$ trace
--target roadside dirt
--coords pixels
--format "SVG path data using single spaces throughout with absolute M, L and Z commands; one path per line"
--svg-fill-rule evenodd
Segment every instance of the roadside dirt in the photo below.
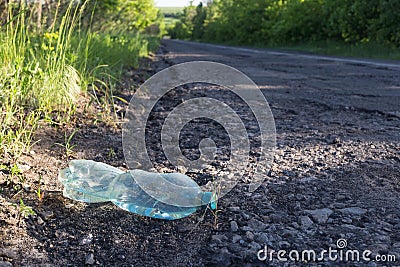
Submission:
M 187 218 L 172 222 L 145 218 L 121 210 L 110 204 L 87 205 L 63 198 L 57 179 L 58 171 L 66 166 L 71 158 L 82 158 L 100 161 L 125 169 L 121 141 L 121 124 L 112 126 L 82 112 L 69 127 L 45 127 L 37 134 L 33 152 L 22 157 L 19 163 L 27 182 L 22 190 L 13 190 L 13 186 L 4 184 L 11 174 L 0 171 L 0 266 L 159 266 L 298 266 L 306 262 L 279 261 L 275 252 L 272 260 L 257 260 L 257 252 L 265 247 L 276 250 L 320 250 L 337 247 L 339 239 L 348 242 L 344 249 L 372 251 L 370 258 L 380 255 L 394 255 L 397 261 L 384 263 L 385 267 L 400 265 L 400 119 L 400 64 L 396 62 L 352 62 L 330 59 L 303 57 L 299 54 L 275 53 L 259 50 L 229 48 L 178 41 L 165 40 L 159 54 L 143 69 L 132 73 L 126 87 L 130 88 L 133 83 L 140 84 L 153 73 L 173 64 L 196 60 L 209 60 L 224 63 L 243 71 L 261 88 L 272 109 L 277 129 L 277 146 L 272 169 L 266 173 L 268 178 L 253 194 L 245 191 L 244 183 L 240 183 L 218 203 L 218 214 L 200 211 Z M 218 96 L 230 105 L 239 107 L 238 99 L 220 89 L 204 85 L 193 85 L 180 87 L 164 101 L 163 105 L 172 107 L 182 99 L 201 94 Z M 195 146 L 213 124 L 204 120 L 197 125 L 183 131 L 188 156 L 198 153 Z M 352 266 L 381 266 L 380 262 L 340 262 L 325 258 L 318 262 L 310 262 L 315 266 L 336 266 L 343 263 Z M 177 171 L 157 157 L 157 132 L 152 132 L 149 137 L 154 149 L 157 168 L 161 171 Z M 70 134 L 75 130 L 73 156 L 67 156 L 64 149 L 55 143 L 64 143 L 64 133 Z M 20 198 L 38 214 L 27 219 L 18 219 Z M 225 133 L 214 126 L 211 137 L 224 148 L 226 141 Z M 200 183 L 214 173 L 193 173 L 188 174 Z M 44 196 L 40 202 L 35 192 L 39 185 L 39 177 Z M 125 90 L 122 97 L 129 99 L 133 92 Z M 155 125 L 162 121 L 162 117 L 153 116 Z M 224 156 L 215 165 L 215 172 L 222 164 Z M 121 102 L 119 112 L 123 114 L 125 107 Z

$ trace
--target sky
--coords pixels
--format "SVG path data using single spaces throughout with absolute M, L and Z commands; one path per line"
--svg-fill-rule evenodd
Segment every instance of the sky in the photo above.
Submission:
M 188 6 L 190 1 L 188 0 L 155 0 L 155 3 L 157 7 L 177 7 Z M 199 0 L 194 0 L 193 3 L 193 5 L 199 5 L 197 4 L 201 1 Z

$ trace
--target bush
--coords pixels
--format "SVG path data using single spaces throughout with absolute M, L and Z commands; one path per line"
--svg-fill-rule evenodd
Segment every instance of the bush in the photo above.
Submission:
M 245 44 L 249 45 L 260 44 L 268 45 L 291 44 L 296 44 L 313 41 L 319 42 L 328 40 L 348 43 L 353 45 L 372 41 L 387 45 L 400 46 L 400 12 L 400 1 L 394 0 L 379 0 L 375 1 L 359 0 L 337 0 L 333 1 L 323 0 L 256 0 L 252 1 L 240 0 L 215 0 L 207 6 L 189 7 L 175 26 L 171 31 L 172 38 L 189 38 L 217 42 L 227 42 L 235 44 Z

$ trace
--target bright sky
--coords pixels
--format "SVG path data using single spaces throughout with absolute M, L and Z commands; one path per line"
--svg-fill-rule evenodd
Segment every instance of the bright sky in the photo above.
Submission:
M 155 3 L 157 7 L 177 7 L 188 6 L 190 2 L 189 0 L 155 0 Z M 201 0 L 194 0 L 193 3 L 193 5 L 198 5 L 200 1 Z

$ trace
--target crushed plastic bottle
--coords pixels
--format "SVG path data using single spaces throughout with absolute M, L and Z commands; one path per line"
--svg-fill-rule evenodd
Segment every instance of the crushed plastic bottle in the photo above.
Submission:
M 64 185 L 63 195 L 68 198 L 78 201 L 89 203 L 97 203 L 110 201 L 119 207 L 125 210 L 149 217 L 169 220 L 173 220 L 183 218 L 208 205 L 212 209 L 216 209 L 215 195 L 211 192 L 203 192 L 196 182 L 189 177 L 185 175 L 177 173 L 167 173 L 163 174 L 147 172 L 142 170 L 133 170 L 125 172 L 104 163 L 87 160 L 72 160 L 67 168 L 60 171 L 58 179 Z M 185 203 L 184 205 L 174 204 L 175 199 L 179 203 Z M 166 182 L 174 187 L 163 186 Z M 156 196 L 152 194 L 152 192 L 158 192 Z M 140 181 L 138 185 L 137 180 Z

